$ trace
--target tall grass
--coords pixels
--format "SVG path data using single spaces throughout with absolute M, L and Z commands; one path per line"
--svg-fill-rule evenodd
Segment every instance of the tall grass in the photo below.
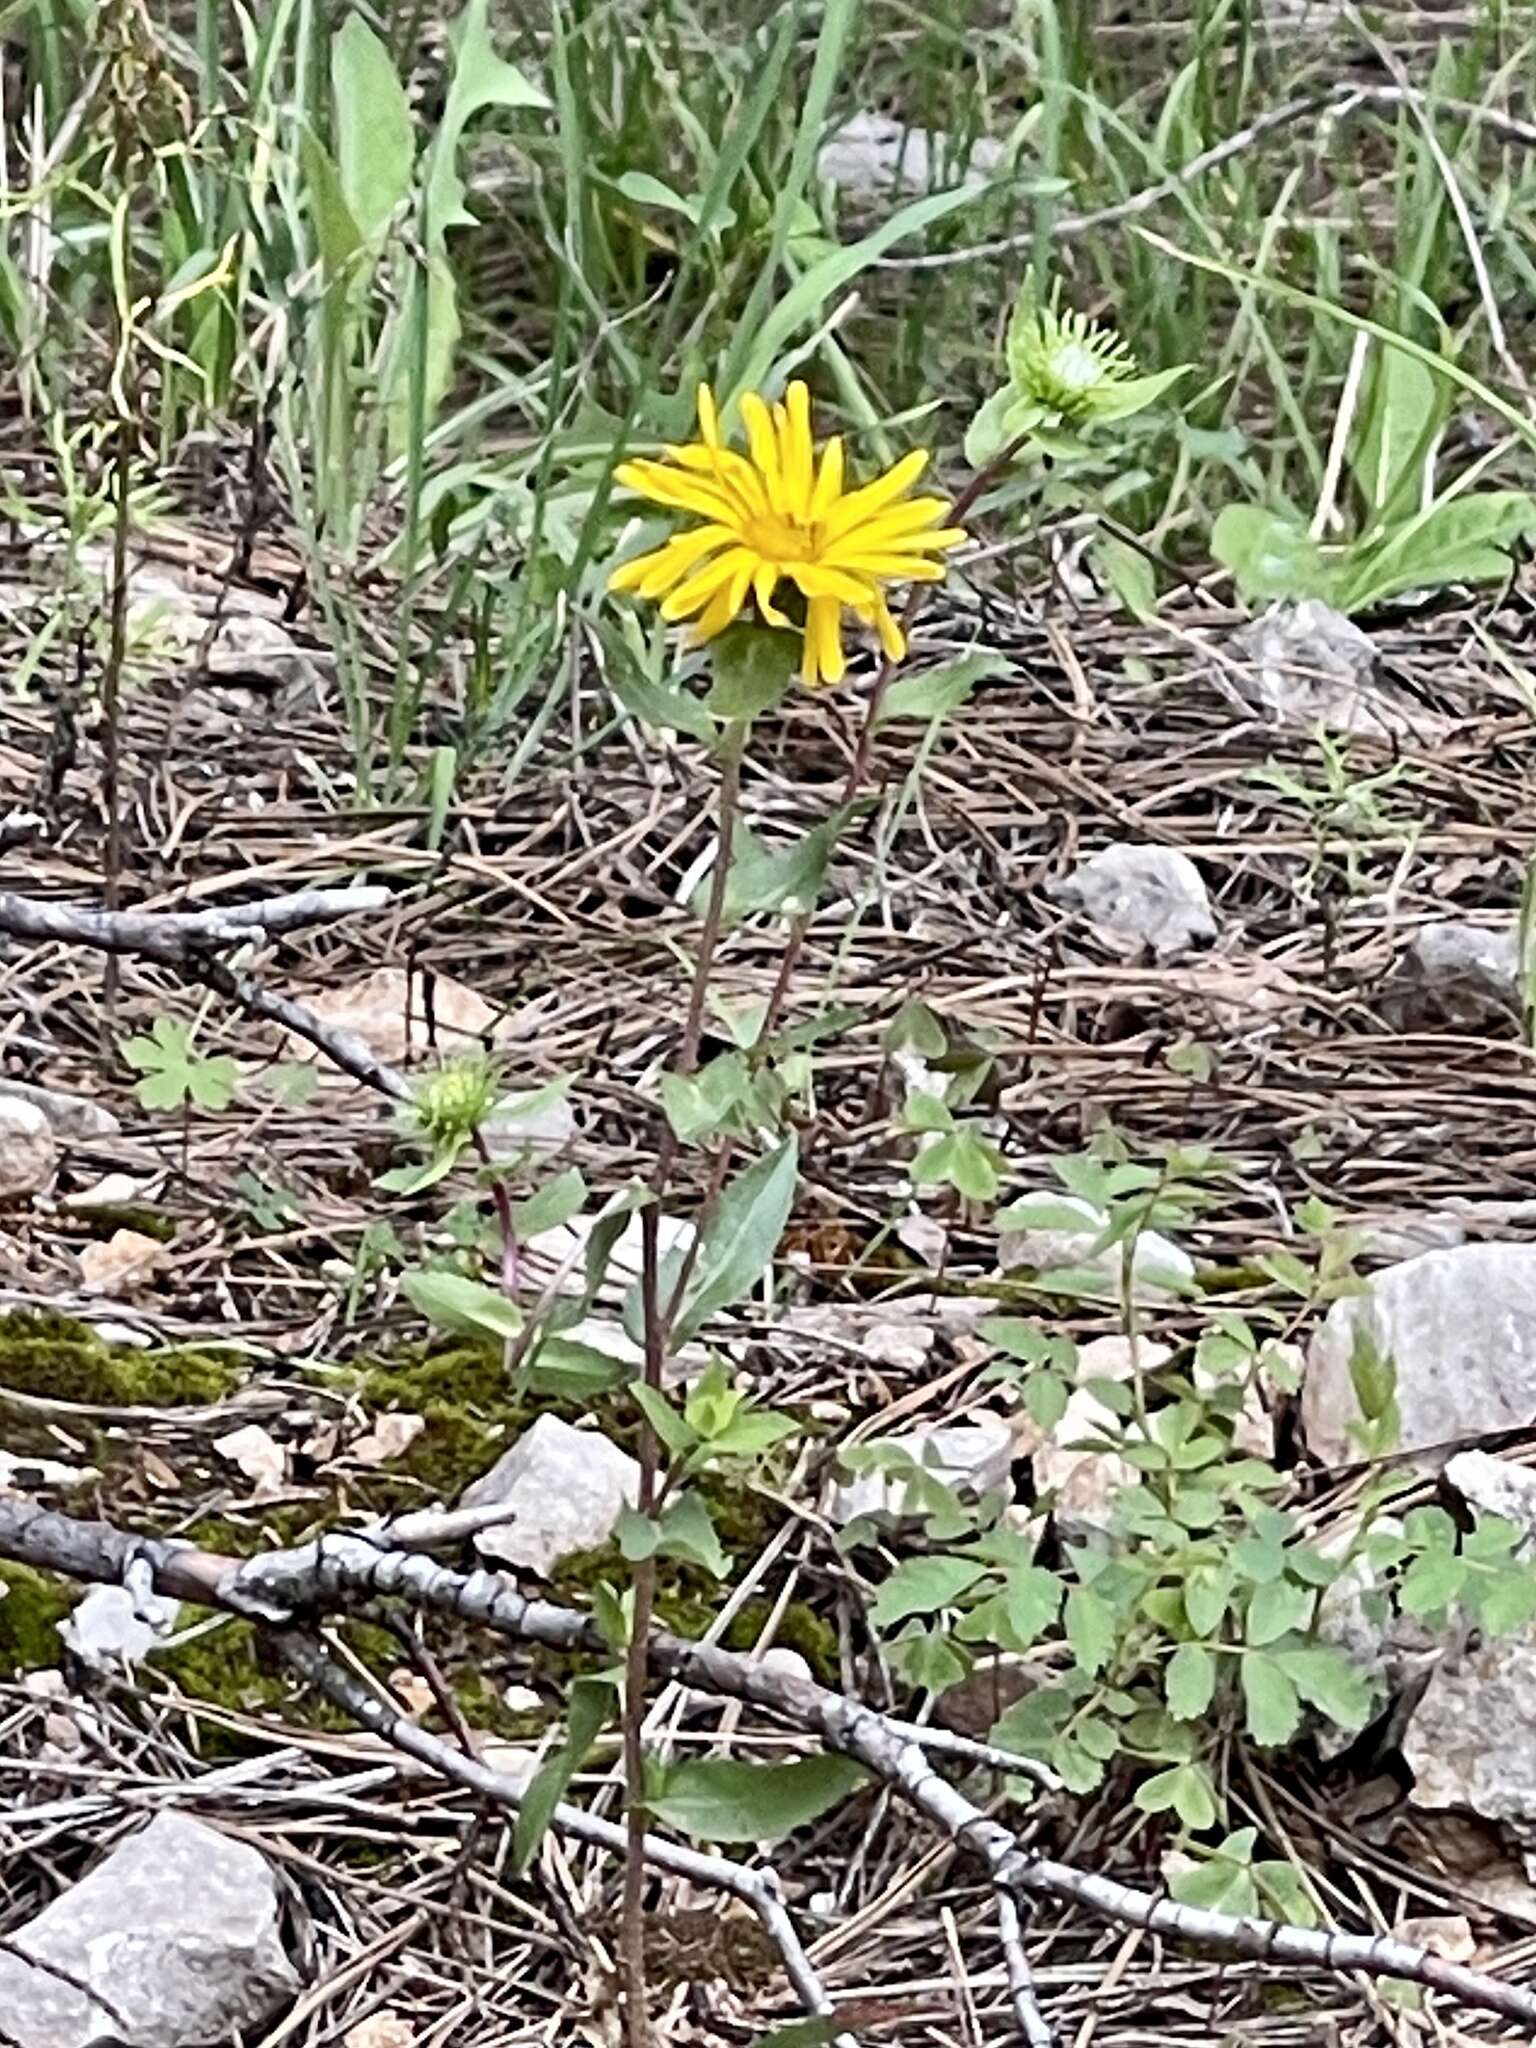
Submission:
M 358 796 L 420 802 L 439 830 L 457 778 L 521 770 L 545 744 L 582 748 L 656 680 L 657 649 L 596 604 L 618 529 L 609 476 L 618 453 L 683 431 L 697 378 L 713 377 L 726 397 L 805 369 L 860 455 L 885 456 L 918 429 L 948 460 L 991 377 L 1005 310 L 1026 267 L 1061 272 L 1069 298 L 1118 325 L 1148 368 L 1193 359 L 1185 403 L 1142 419 L 1093 482 L 1124 526 L 1198 564 L 1219 508 L 1236 496 L 1305 507 L 1317 492 L 1352 338 L 1307 301 L 1344 305 L 1508 389 L 1530 351 L 1536 154 L 1491 122 L 1530 70 L 1532 11 L 1489 1 L 1466 29 L 1423 48 L 1390 26 L 1281 35 L 1257 0 L 1197 0 L 1186 18 L 1107 24 L 1091 0 L 827 1 L 748 9 L 709 0 L 554 0 L 510 10 L 472 0 L 445 33 L 429 7 L 263 0 L 243 13 L 207 0 L 11 0 L 0 213 L 0 332 L 22 401 L 60 446 L 99 401 L 115 293 L 134 304 L 135 483 L 148 489 L 192 432 L 239 441 L 268 419 L 293 525 L 341 676 Z M 871 106 L 934 132 L 939 190 L 841 195 L 817 176 L 828 129 Z M 1174 180 L 1201 154 L 1253 129 L 1256 138 L 1140 215 L 1085 233 L 1074 222 Z M 1001 502 L 1007 521 L 1046 518 L 1067 485 L 1047 472 L 1013 482 Z M 1342 107 L 1328 92 L 1358 56 L 1364 82 L 1410 85 L 1424 97 Z M 982 137 L 1005 145 L 1004 162 L 972 189 L 956 183 Z M 1266 132 L 1265 116 L 1311 94 L 1318 105 Z M 114 283 L 112 220 L 132 225 Z M 52 509 L 80 487 L 59 465 Z

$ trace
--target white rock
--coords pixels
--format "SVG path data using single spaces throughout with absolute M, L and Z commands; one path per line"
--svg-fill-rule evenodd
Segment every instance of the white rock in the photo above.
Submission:
M 48 1182 L 56 1166 L 59 1149 L 54 1129 L 44 1110 L 34 1102 L 10 1097 L 0 1098 L 0 1199 L 12 1199 L 34 1194 Z
M 132 2048 L 207 2048 L 261 2022 L 300 1987 L 280 1939 L 280 1899 L 272 1868 L 256 1849 L 182 1815 L 167 1811 L 119 1845 L 101 1864 L 12 1935 L 0 1958 L 0 2003 L 7 2039 L 19 2048 L 101 2048 L 116 2042 Z M 32 1967 L 25 1954 L 57 1966 L 57 1973 Z
M 1149 948 L 1160 961 L 1214 943 L 1217 932 L 1204 879 L 1192 860 L 1176 848 L 1118 841 L 1090 857 L 1069 876 L 1049 885 L 1046 892 L 1056 902 L 1080 912 L 1102 930 L 1114 934 L 1136 949 Z
M 902 1452 L 934 1477 L 972 1500 L 1004 1488 L 1011 1492 L 1011 1468 L 1015 1450 L 1015 1436 L 1008 1423 L 994 1416 L 973 1423 L 945 1426 L 872 1441 L 866 1448 Z M 865 1515 L 899 1520 L 926 1513 L 920 1500 L 909 1502 L 911 1484 L 896 1474 L 870 1470 L 833 1484 L 825 1512 L 838 1527 Z
M 1112 1446 L 1123 1439 L 1123 1424 L 1085 1384 L 1073 1389 L 1061 1418 L 1032 1456 L 1032 1473 L 1037 1501 L 1047 1501 L 1059 1531 L 1072 1540 L 1107 1531 L 1111 1526 L 1115 1504 L 1122 1492 L 1140 1482 L 1138 1472 Z M 1107 1438 L 1110 1442 L 1104 1449 L 1072 1447 Z M 1094 1376 L 1119 1378 L 1125 1374 L 1107 1372 L 1102 1365 Z M 1149 1352 L 1167 1347 L 1142 1345 L 1144 1365 Z
M 1349 1368 L 1358 1333 L 1364 1331 L 1396 1368 L 1401 1451 L 1428 1452 L 1492 1432 L 1525 1428 L 1536 1422 L 1536 1246 L 1492 1242 L 1431 1252 L 1383 1270 L 1372 1278 L 1365 1294 L 1335 1301 L 1311 1342 L 1302 1397 L 1302 1419 L 1309 1450 L 1324 1464 L 1346 1463 L 1360 1454 L 1350 1429 L 1361 1421 Z
M 0 1491 L 30 1491 L 44 1487 L 78 1485 L 98 1476 L 97 1468 L 73 1466 L 51 1459 L 10 1452 L 0 1446 Z
M 483 1127 L 481 1135 L 492 1160 L 521 1159 L 528 1156 L 545 1156 L 568 1145 L 576 1134 L 577 1126 L 574 1111 L 564 1095 L 559 1095 L 537 1107 L 519 1109 L 516 1096 L 498 1105 Z
M 1419 927 L 1405 948 L 1392 983 L 1384 993 L 1382 1007 L 1396 1028 L 1450 1027 L 1492 1035 L 1505 1033 L 1521 1014 L 1519 936 L 1514 923 L 1488 927 L 1463 920 L 1448 920 Z
M 1529 1634 L 1519 1638 L 1477 1640 L 1438 1662 L 1403 1736 L 1402 1753 L 1415 1778 L 1410 1797 L 1413 1804 L 1429 1809 L 1465 1808 L 1492 1820 L 1522 1822 L 1536 1821 L 1536 1638 Z
M 398 1065 L 430 1050 L 422 980 L 396 967 L 381 967 L 359 980 L 305 997 L 306 1003 L 325 1022 L 361 1037 L 379 1059 Z M 516 1033 L 515 1021 L 501 1016 L 476 991 L 449 977 L 437 977 L 433 985 L 432 1013 L 438 1053 L 451 1058 Z M 297 1061 L 320 1061 L 322 1079 L 329 1069 L 314 1046 L 292 1034 L 285 1041 L 286 1056 Z
M 216 1439 L 212 1447 L 218 1455 L 237 1469 L 253 1486 L 255 1499 L 272 1498 L 283 1490 L 287 1476 L 287 1455 L 283 1447 L 260 1424 L 250 1423 Z
M 59 1139 L 67 1142 L 113 1137 L 121 1134 L 121 1122 L 111 1111 L 82 1096 L 57 1091 L 16 1079 L 0 1078 L 0 1100 L 29 1102 L 41 1110 Z
M 83 1247 L 78 1256 L 82 1287 L 86 1292 L 111 1297 L 130 1295 L 152 1282 L 170 1263 L 170 1255 L 165 1245 L 153 1237 L 124 1227 L 105 1240 L 94 1240 Z
M 61 1198 L 60 1207 L 73 1212 L 87 1212 L 94 1209 L 134 1207 L 147 1201 L 154 1182 L 139 1179 L 125 1172 L 110 1172 L 86 1188 L 73 1191 Z
M 357 2023 L 343 2037 L 342 2048 L 416 2048 L 417 2034 L 411 2024 L 394 2013 L 378 2012 Z
M 1474 1449 L 1457 1453 L 1446 1462 L 1443 1478 L 1471 1506 L 1484 1513 L 1497 1516 L 1536 1536 L 1536 1470 Z
M 100 1670 L 137 1664 L 172 1631 L 179 1613 L 179 1603 L 150 1592 L 131 1593 L 124 1585 L 100 1585 L 92 1587 L 60 1625 L 62 1641 L 85 1663 Z
M 1004 147 L 990 138 L 979 138 L 964 152 L 942 132 L 915 128 L 880 112 L 861 111 L 842 124 L 824 143 L 818 155 L 818 174 L 859 201 L 944 189 L 959 183 L 976 189 L 985 186 L 1004 160 Z
M 1311 732 L 1320 724 L 1341 732 L 1402 733 L 1432 724 L 1415 706 L 1413 718 L 1375 680 L 1379 652 L 1374 642 L 1359 627 L 1318 600 L 1278 604 L 1235 634 L 1223 672 L 1241 696 L 1270 722 Z
M 543 1576 L 569 1556 L 601 1547 L 611 1538 L 624 1508 L 636 1502 L 640 1468 L 633 1458 L 595 1431 L 579 1430 L 550 1413 L 539 1416 L 484 1476 L 465 1490 L 460 1506 L 505 1505 L 515 1511 L 507 1523 L 479 1532 L 475 1540 L 481 1555 Z
M 1452 1962 L 1469 1963 L 1475 1958 L 1478 1945 L 1469 1920 L 1465 1915 L 1423 1915 L 1402 1920 L 1391 1929 L 1394 1938 Z
M 1035 1191 L 1012 1203 L 1007 1214 L 1021 1222 L 1011 1223 L 999 1234 L 998 1268 L 1003 1274 L 1026 1266 L 1042 1273 L 1073 1268 L 1100 1272 L 1114 1290 L 1120 1287 L 1124 1249 L 1119 1243 L 1095 1250 L 1096 1241 L 1106 1227 L 1106 1216 L 1087 1201 L 1063 1192 Z M 1161 1233 L 1146 1229 L 1138 1235 L 1132 1255 L 1133 1288 L 1137 1299 L 1151 1299 L 1187 1289 L 1197 1270 L 1190 1256 Z M 1072 1211 L 1085 1219 L 1082 1231 L 1074 1230 L 1055 1220 L 1055 1213 Z M 1031 1209 L 1043 1212 L 1041 1226 L 1032 1228 L 1027 1217 Z

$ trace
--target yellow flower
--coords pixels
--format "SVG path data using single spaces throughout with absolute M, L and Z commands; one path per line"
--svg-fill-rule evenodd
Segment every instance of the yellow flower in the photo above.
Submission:
M 967 538 L 964 529 L 939 525 L 949 506 L 944 498 L 904 496 L 928 463 L 927 453 L 916 450 L 862 488 L 845 489 L 843 443 L 833 436 L 818 456 L 812 438 L 808 388 L 797 380 L 772 407 L 754 393 L 740 401 L 750 452 L 743 454 L 722 442 L 714 398 L 707 384 L 698 389 L 699 441 L 667 450 L 668 461 L 631 461 L 616 468 L 616 480 L 649 500 L 702 519 L 652 552 L 620 565 L 608 587 L 660 600 L 667 620 L 696 619 L 695 641 L 711 640 L 736 618 L 751 595 L 764 622 L 776 628 L 797 624 L 773 600 L 782 579 L 804 600 L 801 679 L 808 687 L 838 683 L 846 671 L 841 629 L 844 606 L 877 633 L 887 659 L 897 661 L 906 651 L 904 637 L 885 600 L 886 584 L 943 578 L 942 554 Z

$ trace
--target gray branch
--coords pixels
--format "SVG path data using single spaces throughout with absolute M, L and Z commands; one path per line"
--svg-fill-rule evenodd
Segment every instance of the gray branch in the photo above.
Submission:
M 363 1727 L 443 1777 L 515 1811 L 520 1807 L 527 1788 L 463 1751 L 441 1741 L 404 1714 L 388 1706 L 326 1652 L 322 1644 L 306 1630 L 281 1629 L 273 1637 L 281 1653 L 304 1678 Z M 709 1889 L 727 1892 L 749 1904 L 778 1951 L 788 1977 L 807 2012 L 817 2018 L 833 2018 L 836 2009 L 813 1969 L 786 1907 L 776 1875 L 770 1870 L 757 1870 L 649 1835 L 642 1842 L 646 1864 Z M 627 1828 L 562 1802 L 554 1808 L 550 1825 L 563 1834 L 623 1858 L 627 1848 Z M 852 2035 L 837 2035 L 838 2048 L 857 2048 Z
M 920 1736 L 850 1697 L 729 1651 L 658 1632 L 651 1642 L 652 1665 L 661 1675 L 699 1690 L 749 1703 L 815 1737 L 824 1747 L 856 1759 L 949 1837 L 983 1858 L 995 1886 L 1023 1898 L 1050 1897 L 1075 1904 L 1097 1917 L 1257 1961 L 1416 1982 L 1470 2008 L 1489 2011 L 1536 2029 L 1536 1995 L 1389 1937 L 1351 1935 L 1190 1907 L 1035 1854 L 936 1771 Z M 604 1650 L 604 1642 L 590 1617 L 548 1602 L 528 1599 L 491 1571 L 459 1573 L 419 1554 L 390 1548 L 387 1529 L 369 1538 L 335 1535 L 298 1548 L 240 1561 L 53 1513 L 19 1498 L 0 1497 L 0 1555 L 87 1580 L 120 1581 L 132 1560 L 148 1561 L 157 1591 L 284 1627 L 387 1597 L 482 1624 L 505 1635 L 567 1650 Z
M 257 935 L 278 936 L 358 912 L 381 910 L 392 900 L 386 888 L 362 886 L 305 891 L 255 902 L 192 912 L 115 911 L 50 903 L 5 891 L 0 893 L 0 933 L 23 940 L 77 945 L 114 954 L 131 954 L 179 966 L 211 951 L 247 943 Z

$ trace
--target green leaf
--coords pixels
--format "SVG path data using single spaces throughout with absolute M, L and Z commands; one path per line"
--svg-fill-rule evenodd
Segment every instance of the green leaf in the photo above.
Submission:
M 1350 474 L 1372 524 L 1394 525 L 1410 517 L 1420 508 L 1430 454 L 1445 424 L 1450 405 L 1451 385 L 1402 349 L 1388 346 L 1376 350 L 1348 454 Z
M 416 144 L 407 97 L 387 47 L 355 12 L 350 14 L 331 41 L 331 74 L 335 108 L 335 136 L 340 187 L 353 220 L 364 240 L 371 242 L 381 237 L 396 209 L 410 191 Z
M 517 1305 L 493 1287 L 457 1273 L 420 1268 L 402 1275 L 403 1289 L 413 1305 L 434 1324 L 454 1332 L 504 1341 L 517 1337 L 523 1327 L 523 1317 Z
M 1536 496 L 1509 489 L 1444 498 L 1409 523 L 1389 530 L 1378 544 L 1362 555 L 1341 584 L 1339 604 L 1345 610 L 1364 611 L 1410 588 L 1438 589 L 1453 582 L 1473 584 L 1503 580 L 1512 572 L 1514 546 L 1536 530 Z
M 967 701 L 978 682 L 1015 674 L 1015 664 L 1005 656 L 987 651 L 962 654 L 917 674 L 899 678 L 889 687 L 879 712 L 878 726 L 903 718 L 932 720 L 941 719 Z M 941 1042 L 937 1053 L 942 1054 L 944 1047 Z
M 1116 1612 L 1103 1597 L 1090 1586 L 1076 1585 L 1068 1591 L 1065 1603 L 1064 1618 L 1066 1634 L 1078 1667 L 1087 1676 L 1095 1676 L 1107 1665 L 1114 1650 L 1117 1631 Z
M 620 662 L 612 661 L 604 665 L 604 682 L 627 715 L 659 731 L 675 730 L 710 745 L 718 738 L 718 727 L 700 700 L 687 692 L 653 680 L 635 670 L 621 668 Z
M 610 1679 L 579 1675 L 569 1682 L 565 1741 L 542 1765 L 527 1787 L 517 1811 L 514 1828 L 513 1867 L 518 1876 L 527 1871 L 564 1793 L 590 1752 L 592 1745 L 616 1709 L 617 1691 Z
M 887 1656 L 908 1685 L 938 1694 L 963 1681 L 972 1669 L 966 1658 L 939 1629 L 927 1630 L 914 1623 L 908 1631 L 887 1644 Z
M 530 1391 L 574 1398 L 610 1390 L 632 1381 L 632 1367 L 598 1347 L 554 1333 L 539 1340 L 522 1367 L 523 1380 Z
M 1187 1829 L 1197 1832 L 1213 1825 L 1217 1818 L 1217 1807 L 1206 1772 L 1199 1764 L 1185 1763 L 1154 1774 L 1137 1787 L 1133 1802 L 1145 1812 L 1173 1810 Z
M 1277 1659 L 1303 1699 L 1343 1729 L 1356 1731 L 1364 1727 L 1371 1717 L 1375 1699 L 1369 1682 L 1337 1645 L 1311 1644 L 1277 1652 Z
M 1016 395 L 1011 383 L 987 398 L 973 417 L 966 431 L 963 450 L 967 467 L 973 472 L 979 472 L 991 464 L 1013 436 L 1006 420 L 1016 401 Z
M 881 1587 L 869 1613 L 876 1627 L 883 1630 L 910 1616 L 929 1613 L 953 1604 L 985 1574 L 985 1565 L 974 1560 L 950 1556 L 930 1556 L 909 1559 L 898 1566 Z
M 1245 1624 L 1245 1639 L 1251 1646 L 1262 1647 L 1295 1630 L 1305 1627 L 1311 1612 L 1314 1597 L 1310 1590 L 1285 1577 L 1279 1577 L 1257 1586 L 1250 1599 Z
M 626 170 L 613 183 L 621 195 L 641 204 L 680 214 L 697 227 L 703 217 L 699 197 L 682 195 L 653 175 L 639 170 Z M 711 226 L 726 228 L 734 225 L 737 215 L 728 205 L 714 208 Z
M 1092 404 L 1092 422 L 1096 424 L 1122 420 L 1150 406 L 1167 390 L 1189 373 L 1190 365 L 1179 365 L 1163 370 L 1106 384 L 1101 391 L 1095 393 Z
M 698 1433 L 676 1409 L 660 1389 L 636 1381 L 631 1389 L 634 1400 L 646 1417 L 659 1441 L 675 1457 L 685 1456 L 698 1442 Z
M 1256 1651 L 1242 1657 L 1240 1666 L 1248 1732 L 1257 1743 L 1268 1748 L 1283 1744 L 1295 1733 L 1301 1719 L 1301 1707 L 1296 1685 L 1283 1664 L 1271 1653 Z
M 675 1557 L 698 1566 L 722 1582 L 730 1576 L 731 1563 L 721 1544 L 707 1505 L 698 1493 L 686 1492 L 671 1500 L 661 1516 L 656 1551 L 659 1555 Z
M 962 186 L 902 205 L 878 228 L 854 243 L 841 246 L 812 264 L 787 291 L 778 293 L 772 310 L 755 333 L 746 338 L 745 356 L 731 382 L 727 411 L 733 411 L 743 392 L 764 390 L 784 350 L 798 333 L 821 316 L 823 306 L 901 239 L 920 234 L 964 205 L 975 203 L 976 193 Z
M 704 701 L 709 714 L 723 721 L 746 721 L 778 705 L 791 687 L 798 657 L 798 643 L 792 634 L 762 625 L 737 623 L 710 642 L 713 683 Z
M 1025 1406 L 1032 1420 L 1042 1431 L 1049 1432 L 1055 1428 L 1066 1411 L 1069 1399 L 1069 1390 L 1065 1381 L 1055 1373 L 1037 1369 L 1029 1374 L 1024 1383 L 1023 1394 Z
M 1225 506 L 1216 520 L 1211 539 L 1212 555 L 1232 573 L 1244 602 L 1253 605 L 1276 599 L 1328 598 L 1333 588 L 1333 575 L 1315 541 L 1291 520 L 1251 505 L 1236 504 Z
M 299 131 L 299 156 L 321 259 L 322 272 L 327 285 L 333 285 L 350 276 L 354 260 L 364 248 L 364 239 L 345 197 L 336 163 L 307 126 Z
M 843 805 L 808 831 L 797 843 L 780 852 L 769 852 L 745 826 L 738 826 L 733 841 L 731 866 L 725 894 L 725 923 L 733 925 L 750 915 L 764 913 L 798 914 L 815 909 L 832 851 L 859 805 Z M 693 908 L 700 914 L 710 886 L 707 876 L 695 896 Z
M 646 1805 L 660 1820 L 699 1841 L 759 1843 L 777 1840 L 810 1823 L 844 1800 L 866 1779 L 863 1769 L 849 1759 L 825 1754 L 778 1765 L 712 1760 L 647 1765 Z
M 1258 1904 L 1256 1884 L 1248 1869 L 1241 1863 L 1220 1854 L 1190 1869 L 1179 1871 L 1169 1884 L 1170 1895 L 1178 1902 L 1200 1910 L 1242 1916 L 1254 1914 Z
M 1215 1657 L 1200 1644 L 1184 1644 L 1179 1647 L 1169 1661 L 1165 1675 L 1165 1696 L 1169 1712 L 1179 1721 L 1195 1720 L 1205 1714 L 1214 1693 L 1217 1669 Z
M 1469 1571 L 1464 1559 L 1450 1553 L 1435 1552 L 1415 1560 L 1408 1568 L 1399 1587 L 1399 1603 L 1405 1612 L 1416 1617 L 1424 1617 L 1442 1612 L 1460 1598 Z
M 1114 535 L 1100 534 L 1094 541 L 1092 551 L 1093 559 L 1123 608 L 1142 624 L 1154 620 L 1157 614 L 1156 580 L 1152 565 L 1145 555 Z
M 769 1269 L 791 1209 L 798 1180 L 798 1139 L 792 1134 L 773 1150 L 756 1160 L 726 1187 L 716 1208 L 675 1325 L 674 1336 L 678 1345 L 687 1341 L 705 1321 L 742 1298 Z
M 972 1202 L 989 1203 L 995 1199 L 1000 1185 L 1002 1158 L 994 1147 L 970 1126 L 960 1126 L 949 1141 L 950 1152 L 947 1164 L 947 1179 L 959 1194 Z
M 583 1208 L 587 1195 L 586 1183 L 579 1169 L 572 1167 L 561 1172 L 530 1195 L 513 1206 L 513 1218 L 518 1240 L 523 1243 L 534 1237 L 561 1227 Z

